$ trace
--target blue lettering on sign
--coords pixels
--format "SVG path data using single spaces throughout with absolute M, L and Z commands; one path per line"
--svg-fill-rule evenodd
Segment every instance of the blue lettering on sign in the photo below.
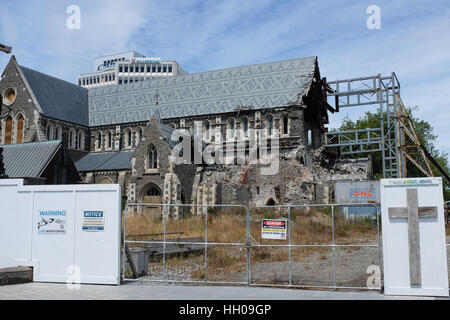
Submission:
M 47 216 L 51 215 L 56 216 L 66 216 L 66 211 L 64 210 L 47 210 L 43 211 L 39 211 L 39 214 L 42 216 Z
M 84 211 L 84 217 L 103 217 L 103 211 Z

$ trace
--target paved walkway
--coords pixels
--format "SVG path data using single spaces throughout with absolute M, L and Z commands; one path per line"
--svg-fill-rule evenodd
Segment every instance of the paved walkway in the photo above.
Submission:
M 92 285 L 80 285 L 78 289 L 69 289 L 66 284 L 42 283 L 29 283 L 24 284 L 0 286 L 0 300 L 12 299 L 17 300 L 24 299 L 28 300 L 39 299 L 47 300 L 58 299 L 63 300 L 67 299 L 100 300 L 112 300 L 116 299 L 123 300 L 129 299 L 136 300 L 250 300 L 372 300 L 411 299 L 435 299 L 428 297 L 408 297 L 386 296 L 377 292 L 347 292 L 321 291 L 275 288 L 220 286 L 189 286 L 161 285 L 134 283 L 128 283 L 118 286 Z

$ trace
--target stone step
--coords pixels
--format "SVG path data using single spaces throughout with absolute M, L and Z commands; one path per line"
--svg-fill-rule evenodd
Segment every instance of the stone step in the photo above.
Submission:
M 5 285 L 33 282 L 33 268 L 31 267 L 11 267 L 1 268 L 0 266 L 0 286 Z

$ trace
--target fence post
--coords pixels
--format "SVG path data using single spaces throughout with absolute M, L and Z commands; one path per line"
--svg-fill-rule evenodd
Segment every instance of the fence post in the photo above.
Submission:
M 334 205 L 331 205 L 332 224 L 332 254 L 333 272 L 333 285 L 335 289 L 336 287 L 336 269 L 335 250 L 335 234 L 334 215 Z
M 291 218 L 290 212 L 291 214 L 291 208 L 289 205 L 288 210 L 288 222 L 289 240 L 289 285 L 292 285 L 292 255 L 291 230 L 291 221 L 290 216 Z
M 246 269 L 247 285 L 249 285 L 251 284 L 250 275 L 250 255 L 251 251 L 250 232 L 250 213 L 249 209 L 245 206 L 246 212 L 246 220 L 247 224 L 246 231 L 247 235 L 246 244 Z
M 206 208 L 205 223 L 205 267 L 204 274 L 205 272 L 204 279 L 205 283 L 207 280 L 207 247 L 208 229 L 208 205 L 206 205 L 205 210 Z
M 166 224 L 167 212 L 167 208 L 165 204 L 164 203 L 162 204 L 163 208 L 163 249 L 163 280 L 167 279 L 166 278 Z

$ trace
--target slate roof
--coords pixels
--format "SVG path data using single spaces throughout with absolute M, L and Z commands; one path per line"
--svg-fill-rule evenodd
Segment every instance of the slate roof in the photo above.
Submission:
M 294 59 L 254 65 L 224 69 L 164 78 L 157 78 L 139 82 L 101 87 L 89 89 L 89 126 L 98 126 L 134 122 L 146 121 L 156 114 L 155 110 L 159 109 L 161 119 L 233 112 L 242 107 L 249 107 L 255 109 L 272 108 L 295 104 L 299 104 L 300 97 L 308 91 L 317 65 L 317 56 L 308 58 Z
M 3 159 L 6 175 L 11 178 L 38 178 L 43 172 L 62 144 L 60 140 L 55 140 L 51 141 L 37 142 L 16 144 L 0 145 L 3 150 Z
M 131 158 L 133 154 L 134 150 L 122 150 L 124 151 L 112 152 L 92 152 L 88 154 L 76 162 L 75 165 L 79 172 L 90 171 L 98 171 L 121 170 L 131 170 Z
M 45 74 L 22 66 L 19 66 L 35 97 L 45 116 L 61 120 L 86 126 L 89 126 L 88 101 L 88 91 L 87 89 L 57 78 Z

